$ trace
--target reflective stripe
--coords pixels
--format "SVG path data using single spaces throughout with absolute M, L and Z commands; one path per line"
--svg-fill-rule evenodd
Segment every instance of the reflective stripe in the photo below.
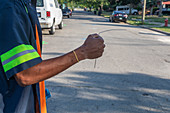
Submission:
M 1 62 L 3 62 L 8 59 L 17 54 L 27 50 L 31 50 L 34 49 L 31 45 L 27 45 L 24 44 L 20 45 L 3 54 L 0 56 L 1 58 Z
M 25 5 L 25 9 L 28 14 L 28 10 L 26 6 Z
M 3 101 L 3 97 L 1 93 L 0 94 L 0 113 L 3 113 L 4 105 Z
M 20 99 L 17 104 L 17 106 L 14 113 L 35 113 L 34 110 L 35 112 L 34 103 L 34 97 L 33 92 L 31 84 L 30 86 L 27 86 L 23 89 L 22 94 L 20 97 Z
M 4 65 L 17 58 L 18 57 L 19 57 L 28 53 L 30 53 L 35 52 L 34 48 L 33 50 L 27 50 L 17 54 L 8 59 L 1 63 Z
M 28 53 L 19 57 L 18 57 L 15 59 L 4 65 L 3 66 L 3 67 L 5 71 L 6 72 L 11 69 L 23 63 L 36 58 L 40 57 L 38 53 L 36 52 L 32 52 L 34 53 Z

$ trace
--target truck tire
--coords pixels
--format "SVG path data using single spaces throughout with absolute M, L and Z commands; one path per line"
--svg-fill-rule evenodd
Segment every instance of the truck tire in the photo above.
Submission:
M 62 29 L 63 27 L 63 21 L 60 21 L 62 22 L 58 25 L 59 29 Z
M 55 33 L 55 22 L 54 20 L 52 27 L 50 29 L 49 34 L 52 35 Z

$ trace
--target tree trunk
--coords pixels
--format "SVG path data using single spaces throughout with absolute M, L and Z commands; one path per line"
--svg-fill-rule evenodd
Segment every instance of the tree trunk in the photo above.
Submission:
M 160 3 L 159 13 L 159 17 L 163 16 L 162 15 L 162 6 L 163 0 L 161 0 Z
M 150 11 L 150 15 L 153 15 L 153 6 L 152 6 Z

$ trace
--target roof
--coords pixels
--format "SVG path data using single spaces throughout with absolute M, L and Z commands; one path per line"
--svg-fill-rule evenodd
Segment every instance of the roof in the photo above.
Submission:
M 170 5 L 170 1 L 166 1 L 168 2 L 163 2 L 163 4 Z

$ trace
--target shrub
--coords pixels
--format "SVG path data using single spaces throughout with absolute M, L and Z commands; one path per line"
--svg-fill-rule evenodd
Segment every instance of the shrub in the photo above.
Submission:
M 109 6 L 107 5 L 103 5 L 103 10 L 105 10 L 105 11 L 109 10 Z

